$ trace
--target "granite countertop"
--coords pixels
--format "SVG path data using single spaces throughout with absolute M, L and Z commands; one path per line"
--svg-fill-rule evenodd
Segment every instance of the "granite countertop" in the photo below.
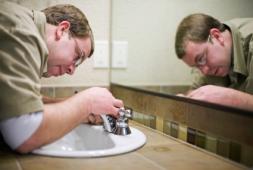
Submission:
M 149 170 L 158 169 L 171 169 L 175 170 L 182 169 L 191 169 L 195 170 L 202 169 L 200 170 L 216 169 L 227 170 L 246 169 L 246 167 L 203 150 L 195 147 L 154 130 L 143 126 L 132 121 L 130 125 L 142 131 L 147 137 L 147 143 L 141 148 L 132 152 L 114 156 L 95 158 L 61 158 L 41 156 L 31 154 L 23 155 L 18 154 L 11 151 L 3 144 L 0 145 L 0 170 L 48 170 L 59 169 L 63 170 L 104 169 L 116 170 L 121 169 L 137 169 L 142 170 L 151 169 Z

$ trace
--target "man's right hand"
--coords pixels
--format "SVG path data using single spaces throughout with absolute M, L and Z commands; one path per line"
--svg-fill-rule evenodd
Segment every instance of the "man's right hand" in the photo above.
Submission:
M 109 114 L 117 118 L 119 109 L 120 108 L 124 106 L 122 100 L 116 99 L 111 93 L 108 89 L 104 88 L 97 87 L 93 87 L 78 93 L 77 96 L 81 101 L 81 107 L 83 106 L 83 110 L 86 110 L 86 113 L 91 114 L 91 113 L 95 115 L 105 114 Z M 83 101 L 83 105 L 82 104 Z

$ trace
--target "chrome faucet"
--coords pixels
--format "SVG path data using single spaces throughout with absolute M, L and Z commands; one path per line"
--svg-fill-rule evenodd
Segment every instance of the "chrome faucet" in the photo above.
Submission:
M 102 118 L 104 122 L 103 126 L 104 126 L 105 131 L 116 134 L 117 135 L 127 135 L 131 133 L 131 131 L 128 124 L 128 119 L 131 119 L 132 117 L 132 109 L 119 108 L 119 118 L 117 118 L 117 119 L 109 115 L 104 115 L 106 114 L 101 115 Z

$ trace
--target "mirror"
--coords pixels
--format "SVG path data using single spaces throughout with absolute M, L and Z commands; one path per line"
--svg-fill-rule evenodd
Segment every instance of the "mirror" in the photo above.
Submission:
M 127 0 L 112 0 L 112 57 L 111 82 L 113 83 L 158 91 L 164 93 L 175 94 L 179 92 L 186 92 L 192 81 L 192 76 L 191 69 L 176 57 L 174 46 L 176 29 L 181 20 L 186 16 L 192 13 L 205 13 L 215 17 L 221 21 L 225 21 L 237 17 L 252 17 L 253 13 L 252 9 L 253 1 L 249 0 L 187 0 L 139 0 L 135 1 Z M 124 45 L 117 46 L 121 43 Z

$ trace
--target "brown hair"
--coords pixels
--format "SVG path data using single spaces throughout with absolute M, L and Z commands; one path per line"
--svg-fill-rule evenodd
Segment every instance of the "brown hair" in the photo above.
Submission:
M 62 4 L 58 5 L 52 6 L 42 10 L 46 16 L 47 23 L 54 25 L 58 25 L 59 23 L 63 21 L 67 21 L 70 22 L 70 32 L 75 35 L 73 36 L 80 37 L 89 37 L 91 40 L 91 51 L 89 57 L 93 54 L 94 50 L 94 39 L 93 34 L 88 21 L 86 17 L 82 11 L 74 6 L 69 4 Z
M 199 42 L 203 42 L 207 40 L 210 32 L 210 29 L 215 28 L 219 29 L 222 33 L 226 29 L 225 25 L 216 19 L 210 16 L 205 14 L 198 13 L 196 14 L 192 14 L 184 18 L 179 25 L 177 29 L 176 35 L 175 46 L 176 53 L 179 59 L 182 59 L 185 54 L 185 46 L 188 41 Z

